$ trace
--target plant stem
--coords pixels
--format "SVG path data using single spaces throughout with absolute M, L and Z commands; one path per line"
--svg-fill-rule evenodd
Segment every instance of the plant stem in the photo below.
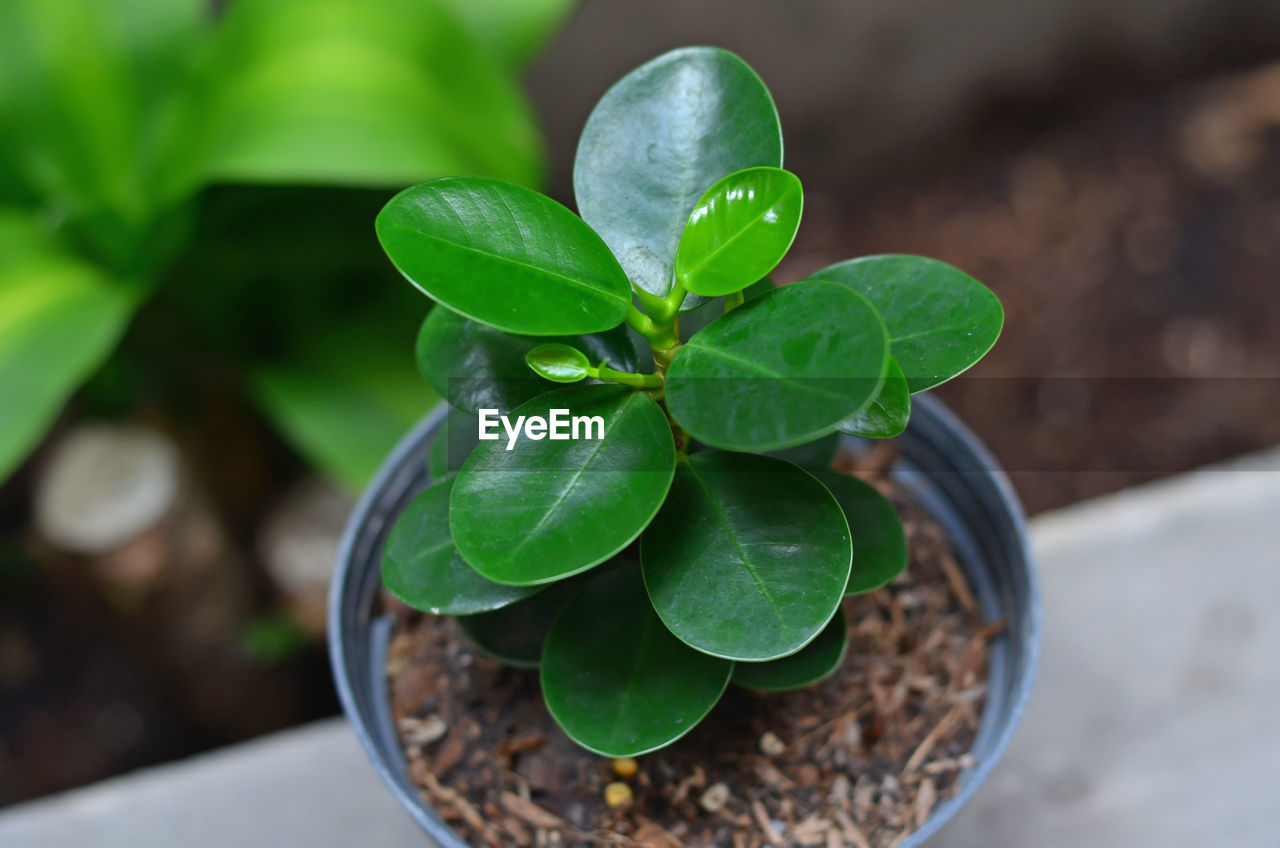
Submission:
M 744 303 L 744 292 L 740 290 L 730 294 L 726 298 L 724 309 L 726 314 Z
M 670 347 L 678 342 L 673 325 L 669 323 L 665 325 L 657 324 L 633 305 L 628 308 L 626 323 L 647 340 L 652 348 L 656 350 Z
M 664 384 L 664 376 L 657 374 L 643 374 L 619 371 L 609 368 L 604 362 L 597 367 L 588 369 L 589 375 L 603 381 L 618 383 L 636 388 L 652 390 L 662 388 Z

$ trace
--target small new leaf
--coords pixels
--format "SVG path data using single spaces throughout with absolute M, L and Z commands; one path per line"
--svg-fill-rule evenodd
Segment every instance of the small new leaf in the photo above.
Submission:
M 590 363 L 586 356 L 575 348 L 561 343 L 545 343 L 534 348 L 525 355 L 525 361 L 534 372 L 545 379 L 559 383 L 576 383 L 590 376 Z

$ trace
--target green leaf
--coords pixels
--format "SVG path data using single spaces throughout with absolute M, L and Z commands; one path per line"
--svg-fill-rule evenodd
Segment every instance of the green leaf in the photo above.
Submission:
M 0 408 L 0 481 L 8 476 L 47 431 L 73 390 L 103 362 L 122 334 L 135 306 L 128 287 L 67 251 L 44 229 L 23 213 L 0 209 L 0 387 L 4 387 Z
M 690 293 L 712 297 L 733 293 L 766 276 L 784 258 L 794 239 L 800 223 L 804 193 L 796 175 L 779 168 L 759 167 L 738 171 L 719 180 L 702 197 L 692 212 L 679 243 L 675 261 L 676 277 Z
M 434 308 L 424 322 L 417 340 L 417 358 L 419 369 L 434 389 L 456 406 L 471 412 L 493 407 L 505 413 L 555 386 L 531 373 L 524 356 L 547 338 L 511 334 L 469 320 L 446 308 Z M 558 341 L 584 351 L 597 362 L 608 361 L 616 369 L 629 371 L 652 370 L 651 356 L 647 368 L 641 369 L 641 355 L 632 334 L 623 326 L 597 334 L 557 337 Z
M 366 485 L 394 445 L 440 398 L 423 382 L 405 353 L 407 343 L 387 334 L 379 324 L 356 317 L 345 325 L 330 325 L 311 345 L 292 350 L 279 359 L 253 367 L 250 376 L 250 390 L 275 424 L 306 458 L 349 490 L 358 491 Z
M 454 489 L 450 519 L 455 541 L 466 560 L 481 574 L 499 583 L 529 585 L 553 581 L 585 570 L 612 557 L 638 536 L 660 507 L 671 484 L 675 463 L 674 441 L 663 411 L 648 395 L 617 386 L 589 385 L 555 390 L 531 400 L 510 414 L 514 427 L 519 416 L 549 418 L 551 409 L 568 409 L 568 416 L 598 418 L 597 425 L 587 424 L 579 434 L 590 438 L 554 440 L 523 437 L 511 442 L 504 431 L 496 441 L 481 441 L 463 466 Z
M 724 693 L 734 664 L 696 651 L 676 639 L 663 625 L 649 603 L 637 569 L 631 567 L 596 573 L 581 593 L 568 604 L 555 621 L 543 647 L 540 679 L 548 710 L 570 738 L 587 749 L 607 757 L 634 757 L 658 749 L 685 735 L 705 717 Z
M 834 460 L 839 448 L 840 438 L 839 433 L 831 433 L 811 442 L 776 451 L 765 452 L 769 455 L 792 463 L 808 470 L 824 470 L 829 468 Z
M 906 255 L 879 255 L 845 261 L 817 271 L 807 279 L 836 281 L 865 296 L 876 307 L 888 328 L 892 355 L 902 369 L 911 394 L 926 391 L 962 373 L 982 358 L 998 339 L 1003 323 L 1003 309 L 993 292 L 963 272 L 938 260 Z
M 534 115 L 513 79 L 442 4 L 421 0 L 235 0 L 227 10 L 191 98 L 191 145 L 200 151 L 204 177 L 240 182 L 397 186 L 448 174 L 472 172 L 537 185 L 544 177 L 543 145 Z
M 692 337 L 676 354 L 667 374 L 666 400 L 671 416 L 695 438 L 708 445 L 732 450 L 769 450 L 801 444 L 830 432 L 838 423 L 859 411 L 877 395 L 885 374 L 888 359 L 885 327 L 867 300 L 833 283 L 816 281 L 785 286 L 734 309 Z
M 438 480 L 460 469 L 462 464 L 478 442 L 478 422 L 476 416 L 455 408 L 450 408 L 447 417 L 433 439 L 428 451 L 428 470 L 432 478 Z
M 849 641 L 848 624 L 842 609 L 837 609 L 837 613 L 817 637 L 797 653 L 777 660 L 755 663 L 736 663 L 732 679 L 733 683 L 758 691 L 771 692 L 791 691 L 812 685 L 832 675 L 838 670 L 846 655 Z
M 671 51 L 634 70 L 608 90 L 589 117 L 578 145 L 573 177 L 577 206 L 583 218 L 604 238 L 638 289 L 663 297 L 671 289 L 677 245 L 692 210 L 707 189 L 729 173 L 754 166 L 782 166 L 782 137 L 776 109 L 766 87 L 753 70 L 735 55 L 717 48 L 693 47 Z
M 844 512 L 853 539 L 853 566 L 845 592 L 850 595 L 866 593 L 888 584 L 904 571 L 908 562 L 908 545 L 900 516 L 892 503 L 873 486 L 857 478 L 832 471 L 822 471 L 814 473 L 834 496 Z
M 575 6 L 575 0 L 445 0 L 446 4 L 468 28 L 476 40 L 488 48 L 505 66 L 515 69 L 523 67 L 545 46 Z
M 539 666 L 544 644 L 552 625 L 565 605 L 582 587 L 582 580 L 594 576 L 593 572 L 581 578 L 571 578 L 539 588 L 533 596 L 498 610 L 459 617 L 458 622 L 463 631 L 485 655 L 505 664 L 525 668 L 535 668 Z
M 575 383 L 587 378 L 589 374 L 590 363 L 585 354 L 573 347 L 560 343 L 544 343 L 530 350 L 525 357 L 526 363 L 538 375 L 553 382 L 562 383 Z
M 875 399 L 862 410 L 837 425 L 838 431 L 859 437 L 883 439 L 895 437 L 905 430 L 909 422 L 911 407 L 910 394 L 907 381 L 901 368 L 891 356 L 885 381 Z
M 502 608 L 530 596 L 539 590 L 535 588 L 500 585 L 485 579 L 468 566 L 454 546 L 449 528 L 449 500 L 454 481 L 450 478 L 434 484 L 411 501 L 397 518 L 387 538 L 382 561 L 382 576 L 385 587 L 402 602 L 416 609 L 438 615 L 468 615 Z
M 681 640 L 700 651 L 729 659 L 755 661 L 775 659 L 798 651 L 818 634 L 834 614 L 848 581 L 852 552 L 848 525 L 835 499 L 812 475 L 785 461 L 757 455 L 711 451 L 694 454 L 679 465 L 667 502 L 641 539 L 641 560 L 649 597 L 666 626 Z
M 469 318 L 509 332 L 543 336 L 600 332 L 620 325 L 632 303 L 629 282 L 604 243 L 580 218 L 550 198 L 513 184 L 479 177 L 452 177 L 405 189 L 390 200 L 376 219 L 376 232 L 384 249 L 402 275 L 428 295 Z
M 679 317 L 679 330 L 682 341 L 686 341 L 699 331 L 725 314 L 725 297 L 711 299 L 697 298 L 699 304 L 681 313 Z M 744 301 L 751 301 L 775 289 L 775 285 L 770 278 L 766 277 L 753 284 L 743 291 Z M 686 304 L 693 299 L 687 297 Z

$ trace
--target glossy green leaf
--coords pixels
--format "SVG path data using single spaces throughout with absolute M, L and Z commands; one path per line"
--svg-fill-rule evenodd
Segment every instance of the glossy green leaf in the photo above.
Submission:
M 533 347 L 546 341 L 545 337 L 525 336 L 508 333 L 469 320 L 445 308 L 434 308 L 424 322 L 417 340 L 417 358 L 419 369 L 434 389 L 456 406 L 473 413 L 482 408 L 495 408 L 505 413 L 555 386 L 530 371 L 524 357 Z M 624 326 L 596 334 L 556 337 L 558 341 L 582 350 L 596 363 L 607 361 L 616 369 L 628 371 L 652 371 L 652 358 L 649 354 L 647 366 L 642 368 L 642 357 L 634 336 Z
M 779 168 L 757 167 L 734 172 L 715 183 L 700 199 L 690 215 L 679 244 L 675 260 L 676 277 L 690 293 L 712 297 L 737 292 L 767 275 L 784 258 L 794 239 L 801 220 L 803 193 L 800 181 L 794 174 Z
M 828 280 L 840 283 L 865 296 L 876 307 L 888 328 L 892 355 L 904 373 L 911 394 L 928 390 L 962 373 L 982 358 L 998 339 L 1003 323 L 1003 310 L 997 297 L 978 281 L 959 270 L 938 260 L 906 255 L 881 255 L 850 260 L 827 267 L 809 276 L 810 280 Z
M 611 557 L 636 538 L 658 510 L 670 486 L 675 464 L 674 440 L 662 409 L 646 394 L 616 385 L 571 386 L 541 395 L 508 414 L 515 428 L 519 416 L 549 418 L 552 409 L 569 410 L 565 418 L 597 418 L 597 424 L 585 424 L 578 439 L 531 439 L 526 434 L 510 442 L 503 426 L 496 441 L 481 441 L 461 469 L 452 499 L 451 522 L 454 539 L 467 561 L 483 575 L 497 582 L 518 585 L 538 584 L 556 580 L 587 569 Z
M 579 142 L 574 168 L 574 187 L 579 213 L 605 239 L 638 289 L 663 296 L 671 289 L 677 245 L 697 200 L 718 180 L 732 172 L 756 166 L 782 166 L 782 137 L 776 109 L 763 81 L 740 58 L 719 48 L 693 47 L 671 51 L 634 70 L 608 90 L 589 117 Z
M 455 173 L 483 174 L 529 184 L 540 184 L 544 175 L 543 148 L 535 117 L 513 79 L 442 4 L 417 0 L 238 0 L 230 4 L 201 72 L 202 85 L 191 92 L 191 145 L 200 151 L 204 177 L 242 182 L 396 186 Z
M 898 436 L 905 430 L 909 422 L 911 405 L 908 383 L 900 367 L 891 356 L 885 381 L 875 399 L 861 411 L 837 425 L 839 431 L 853 436 L 882 439 Z
M 582 592 L 568 604 L 552 626 L 542 652 L 541 683 L 546 705 L 557 722 L 576 743 L 606 757 L 635 757 L 662 747 L 686 734 L 706 716 L 724 692 L 734 664 L 696 651 L 676 639 L 665 627 L 649 603 L 637 569 L 630 567 L 594 574 Z
M 510 183 L 478 177 L 450 177 L 415 186 L 395 195 L 376 218 L 376 229 L 383 248 L 401 273 L 425 293 L 466 317 L 508 332 L 543 336 L 599 332 L 619 326 L 631 305 L 630 283 L 602 240 L 576 215 L 546 196 Z
M 451 407 L 440 429 L 433 438 L 428 451 L 428 470 L 432 478 L 438 480 L 459 470 L 462 464 L 478 442 L 478 421 L 475 415 Z
M 822 471 L 815 474 L 834 496 L 845 514 L 853 540 L 853 565 L 845 594 L 861 594 L 884 586 L 901 574 L 907 566 L 909 551 L 901 519 L 892 503 L 873 486 L 855 477 L 831 471 Z
M 368 483 L 391 449 L 410 428 L 441 399 L 420 378 L 406 354 L 407 340 L 388 335 L 381 326 L 358 315 L 344 326 L 328 326 L 322 335 L 271 362 L 256 365 L 250 373 L 250 387 L 257 401 L 294 446 L 317 467 L 352 491 L 359 491 Z
M 884 378 L 888 357 L 884 324 L 866 299 L 834 283 L 809 282 L 780 288 L 729 312 L 692 337 L 677 353 L 668 371 L 665 399 L 672 417 L 697 440 L 712 446 L 737 450 L 777 449 L 810 441 L 831 431 L 835 425 L 859 411 L 875 397 Z
M 815 639 L 798 652 L 782 659 L 755 663 L 736 663 L 732 679 L 733 683 L 758 691 L 771 692 L 791 691 L 812 685 L 832 675 L 838 670 L 846 655 L 849 641 L 848 624 L 842 609 L 838 609 L 835 616 Z
M 498 609 L 535 594 L 537 588 L 500 585 L 481 577 L 462 559 L 451 539 L 448 519 L 450 495 L 455 479 L 449 478 L 435 484 L 414 498 L 398 516 L 388 536 L 382 559 L 382 577 L 385 587 L 402 602 L 416 609 L 434 614 L 466 615 Z
M 129 288 L 68 251 L 30 217 L 16 211 L 0 210 L 0 385 L 4 394 L 0 404 L 0 480 L 6 478 L 49 428 L 71 393 L 102 363 L 123 332 L 135 306 Z
M 682 341 L 686 341 L 699 331 L 725 314 L 725 297 L 710 299 L 699 298 L 702 304 L 679 314 L 679 330 Z M 744 301 L 754 300 L 776 288 L 772 280 L 767 277 L 746 288 L 743 293 Z
M 527 64 L 551 38 L 576 5 L 575 0 L 444 0 L 446 4 L 467 27 L 476 40 L 488 48 L 507 67 L 518 69 Z
M 790 462 L 807 470 L 824 470 L 830 468 L 839 449 L 840 437 L 839 433 L 830 433 L 813 441 L 780 450 L 765 452 L 769 455 Z
M 589 374 L 590 363 L 586 355 L 574 347 L 560 343 L 545 343 L 537 346 L 526 354 L 525 359 L 530 369 L 543 378 L 558 383 L 575 383 L 587 378 Z
M 667 503 L 642 537 L 641 550 L 644 578 L 650 599 L 666 626 L 681 640 L 700 651 L 729 659 L 757 661 L 779 658 L 801 649 L 824 628 L 835 612 L 848 581 L 852 552 L 848 525 L 834 497 L 812 475 L 787 462 L 766 456 L 708 451 L 693 455 L 679 464 Z
M 583 580 L 595 577 L 593 572 L 580 578 L 571 578 L 542 587 L 531 597 L 494 611 L 459 617 L 458 622 L 461 628 L 483 654 L 505 664 L 523 668 L 538 667 L 547 635 L 560 612 L 568 601 L 582 588 Z

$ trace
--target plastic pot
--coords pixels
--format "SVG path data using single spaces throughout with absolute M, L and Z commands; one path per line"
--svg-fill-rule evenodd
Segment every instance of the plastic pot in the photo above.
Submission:
M 1005 631 L 990 643 L 987 701 L 972 752 L 978 764 L 961 775 L 959 793 L 935 808 L 926 825 L 901 844 L 901 848 L 936 845 L 935 836 L 976 793 L 1006 748 L 1024 710 L 1039 659 L 1041 636 L 1041 606 L 1023 512 L 1006 478 L 980 441 L 939 402 L 923 395 L 915 399 L 909 430 L 897 439 L 902 456 L 893 473 L 943 525 L 988 620 L 1005 622 Z M 377 773 L 404 807 L 434 841 L 447 848 L 468 848 L 466 844 L 438 815 L 409 780 L 391 712 L 384 671 L 393 620 L 380 612 L 380 560 L 386 533 L 405 505 L 431 481 L 425 462 L 430 442 L 445 420 L 443 406 L 424 418 L 396 447 L 358 503 L 345 529 L 331 590 L 329 617 L 329 644 L 336 685 L 344 709 Z

